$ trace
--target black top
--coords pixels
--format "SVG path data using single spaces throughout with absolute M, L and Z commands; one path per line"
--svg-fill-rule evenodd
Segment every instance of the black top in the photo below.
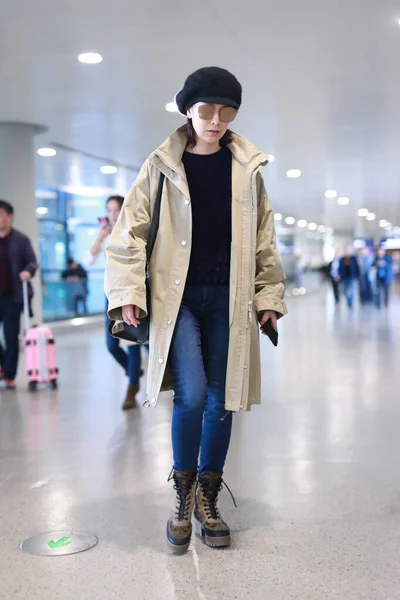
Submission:
M 70 267 L 69 267 L 62 272 L 61 277 L 64 280 L 70 278 L 74 278 L 86 280 L 88 279 L 88 274 L 86 270 L 79 264 L 78 263 L 76 268 Z
M 8 243 L 8 252 L 11 259 L 10 263 L 11 267 L 12 285 L 12 290 L 14 302 L 19 304 L 23 304 L 23 294 L 22 283 L 20 279 L 20 275 L 21 271 L 28 271 L 33 278 L 37 269 L 36 257 L 29 238 L 24 234 L 14 229 L 12 229 L 7 239 Z M 28 282 L 28 294 L 31 298 L 33 294 L 32 285 Z
M 7 237 L 0 238 L 0 291 L 4 293 L 11 293 L 13 290 L 13 282 L 11 265 L 11 261 L 9 249 L 9 241 L 10 235 L 5 236 Z
M 229 285 L 230 271 L 230 258 L 232 207 L 232 156 L 228 148 L 224 147 L 212 155 L 202 155 L 184 152 L 182 159 L 187 177 L 191 199 L 192 211 L 192 247 L 187 284 L 192 285 Z

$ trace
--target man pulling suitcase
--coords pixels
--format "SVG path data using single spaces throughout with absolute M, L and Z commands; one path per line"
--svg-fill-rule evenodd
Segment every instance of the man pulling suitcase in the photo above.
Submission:
M 32 297 L 32 288 L 29 282 L 36 272 L 37 268 L 37 260 L 30 241 L 27 236 L 13 228 L 14 212 L 13 206 L 4 200 L 0 200 L 0 323 L 3 323 L 5 345 L 0 356 L 0 378 L 5 380 L 5 389 L 10 390 L 16 389 L 15 378 L 17 373 L 19 354 L 19 343 L 20 321 L 23 308 L 23 295 L 22 282 L 27 282 L 29 299 Z

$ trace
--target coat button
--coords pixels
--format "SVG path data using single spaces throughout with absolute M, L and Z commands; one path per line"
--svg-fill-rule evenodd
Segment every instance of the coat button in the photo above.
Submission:
M 190 201 L 187 197 L 184 202 L 185 205 L 189 205 L 190 203 Z
M 170 325 L 172 324 L 172 319 L 168 319 L 167 324 Z
M 248 304 L 250 307 L 252 305 L 252 301 L 249 301 Z
M 181 284 L 181 280 L 177 279 L 175 281 L 175 285 L 180 285 Z
M 181 244 L 184 248 L 187 244 L 187 241 L 185 240 L 184 239 L 181 243 Z
M 241 411 L 242 410 L 244 409 L 244 405 L 242 403 L 240 406 Z
M 247 364 L 245 364 L 244 367 L 245 371 L 248 367 Z
M 163 364 L 164 363 L 164 359 L 161 358 L 158 360 L 159 364 Z

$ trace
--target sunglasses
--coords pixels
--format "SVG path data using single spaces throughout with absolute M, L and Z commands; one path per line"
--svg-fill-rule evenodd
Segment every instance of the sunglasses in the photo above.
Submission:
M 199 117 L 203 120 L 212 120 L 215 114 L 216 110 L 216 104 L 202 104 L 197 107 Z M 234 107 L 224 106 L 218 111 L 219 113 L 220 120 L 225 123 L 228 123 L 233 121 L 237 115 L 237 111 Z

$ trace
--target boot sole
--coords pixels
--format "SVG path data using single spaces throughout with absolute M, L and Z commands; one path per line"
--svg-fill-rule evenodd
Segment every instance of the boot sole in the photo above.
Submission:
M 230 546 L 231 541 L 230 534 L 223 536 L 211 536 L 207 535 L 200 521 L 195 518 L 195 532 L 196 536 L 202 540 L 207 546 L 214 548 L 221 548 Z
M 167 539 L 167 542 L 169 547 L 175 555 L 181 555 L 185 554 L 188 550 L 190 545 L 190 542 L 184 545 L 176 545 L 172 543 Z
M 187 543 L 181 545 L 175 544 L 174 543 L 170 541 L 168 533 L 169 533 L 169 528 L 167 523 L 167 542 L 169 547 L 175 555 L 181 555 L 187 552 L 189 548 L 191 540 L 191 535 Z

